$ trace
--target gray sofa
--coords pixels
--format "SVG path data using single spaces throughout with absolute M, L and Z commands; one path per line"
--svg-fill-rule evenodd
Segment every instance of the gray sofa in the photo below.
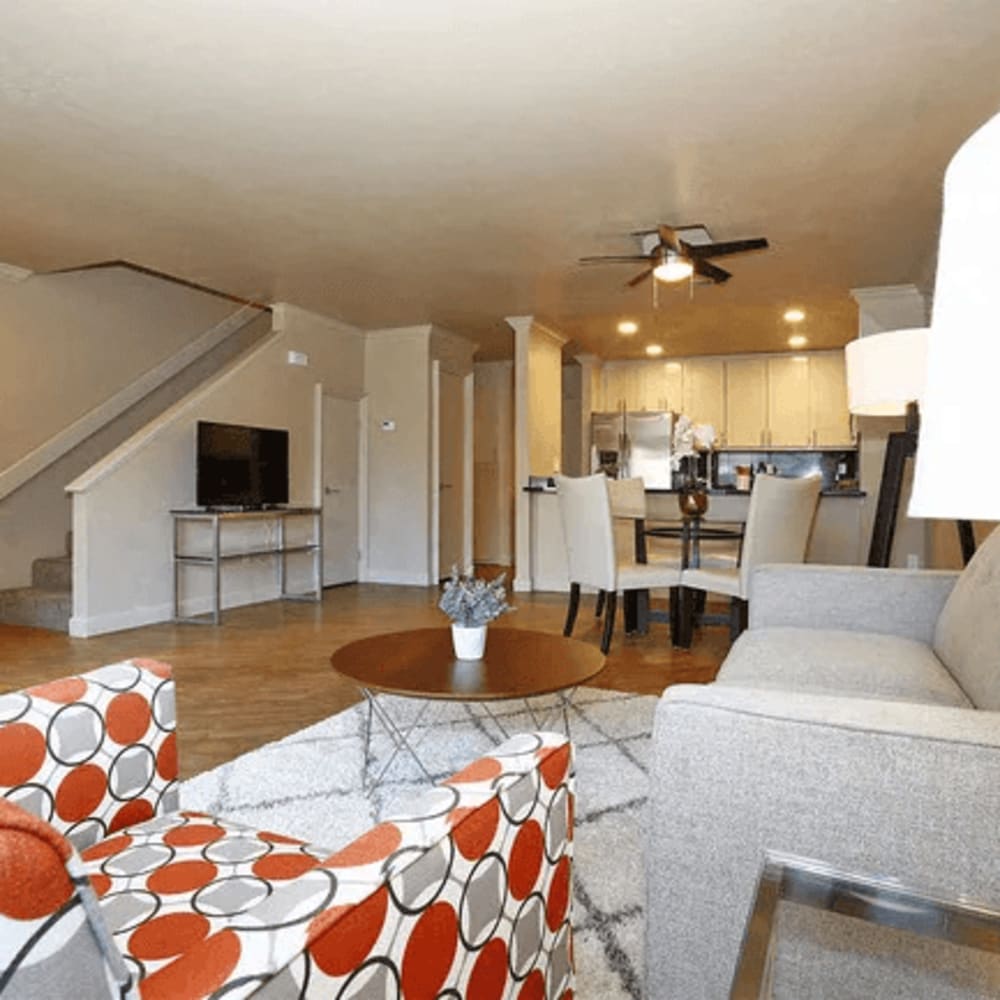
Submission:
M 961 895 L 1000 908 L 1000 529 L 991 535 L 962 574 L 806 565 L 761 567 L 752 579 L 749 628 L 733 646 L 714 684 L 673 686 L 666 691 L 657 710 L 651 759 L 651 813 L 647 837 L 647 995 L 656 1000 L 717 1000 L 727 995 L 765 850 L 809 857 L 858 874 L 887 877 L 949 897 Z M 969 982 L 946 981 L 928 970 L 918 989 L 903 984 L 913 964 L 888 962 L 881 996 L 964 997 L 1000 995 L 999 972 L 969 971 Z M 854 949 L 834 941 L 818 943 L 827 967 L 834 970 L 829 996 L 850 996 Z

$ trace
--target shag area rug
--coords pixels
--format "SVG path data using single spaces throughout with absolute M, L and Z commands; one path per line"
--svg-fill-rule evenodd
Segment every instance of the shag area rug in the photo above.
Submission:
M 647 760 L 656 698 L 584 688 L 578 691 L 570 711 L 571 735 L 576 748 L 577 782 L 574 913 L 577 996 L 585 1000 L 640 999 L 642 992 L 644 882 L 641 837 L 647 793 Z M 376 824 L 394 805 L 424 789 L 428 783 L 410 757 L 400 754 L 372 794 L 363 793 L 365 706 L 359 705 L 184 782 L 180 795 L 183 808 L 206 811 L 286 834 L 335 850 Z M 502 737 L 480 705 L 437 702 L 411 737 L 423 762 L 439 781 L 498 744 Z M 516 703 L 504 703 L 492 709 L 510 734 L 537 728 L 531 716 Z M 367 773 L 377 774 L 391 753 L 393 744 L 375 720 Z M 380 695 L 380 702 L 398 723 L 412 718 L 420 702 Z M 545 699 L 532 699 L 537 713 L 544 715 Z

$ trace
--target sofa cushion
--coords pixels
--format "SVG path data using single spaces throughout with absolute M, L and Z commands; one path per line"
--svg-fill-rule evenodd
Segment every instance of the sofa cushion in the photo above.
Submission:
M 176 996 L 177 983 L 191 978 L 197 969 L 208 965 L 206 994 L 226 983 L 241 957 L 241 943 L 232 932 L 242 915 L 273 895 L 279 886 L 317 867 L 330 851 L 286 836 L 257 831 L 242 824 L 199 813 L 183 812 L 156 818 L 124 830 L 82 852 L 86 873 L 100 900 L 101 913 L 144 996 Z
M 792 690 L 922 702 L 970 708 L 970 701 L 929 647 L 923 643 L 884 634 L 785 627 L 748 630 L 734 644 L 717 677 L 717 682 L 745 687 L 775 687 Z
M 1000 574 L 1000 529 L 995 529 L 978 550 L 955 584 L 938 619 L 933 640 L 934 650 L 978 709 L 1000 710 Z

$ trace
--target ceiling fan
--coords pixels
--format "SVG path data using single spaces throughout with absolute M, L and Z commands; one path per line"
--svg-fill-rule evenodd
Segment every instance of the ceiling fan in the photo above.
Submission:
M 579 263 L 621 263 L 644 262 L 648 267 L 627 282 L 627 287 L 634 287 L 653 275 L 663 281 L 675 281 L 697 274 L 717 284 L 723 283 L 731 277 L 731 273 L 710 262 L 710 258 L 769 248 L 768 240 L 762 237 L 728 241 L 715 242 L 703 224 L 674 227 L 660 224 L 656 229 L 635 231 L 631 234 L 642 238 L 642 254 L 581 257 Z

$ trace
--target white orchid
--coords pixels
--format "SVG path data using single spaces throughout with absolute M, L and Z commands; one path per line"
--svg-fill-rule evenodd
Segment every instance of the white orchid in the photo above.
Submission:
M 673 422 L 671 464 L 674 471 L 681 470 L 684 459 L 688 459 L 713 448 L 716 440 L 716 431 L 712 424 L 694 424 L 689 416 L 682 414 Z

